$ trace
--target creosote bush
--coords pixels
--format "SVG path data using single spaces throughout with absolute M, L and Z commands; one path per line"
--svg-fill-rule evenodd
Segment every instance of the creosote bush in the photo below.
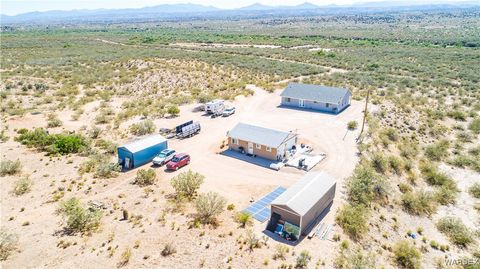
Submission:
M 173 243 L 168 242 L 170 243 L 165 244 L 165 245 L 161 252 L 161 255 L 165 257 L 168 256 L 169 256 L 176 253 L 176 249 L 174 245 L 173 244 Z
M 11 254 L 14 251 L 18 248 L 18 237 L 16 234 L 8 232 L 8 231 L 2 228 L 0 231 L 0 261 L 5 261 Z
M 138 123 L 133 124 L 130 126 L 130 130 L 132 134 L 139 135 L 144 135 L 153 133 L 155 130 L 155 124 L 150 120 L 145 120 Z
M 16 161 L 8 160 L 1 160 L 0 163 L 0 176 L 14 175 L 20 172 L 22 167 L 20 160 L 14 160 Z
M 453 243 L 460 246 L 465 247 L 473 242 L 473 233 L 465 225 L 460 219 L 452 217 L 444 217 L 437 222 L 436 226 L 438 230 L 446 235 L 450 240 Z
M 348 247 L 344 247 L 346 248 L 342 248 L 339 254 L 336 258 L 334 262 L 337 268 L 344 269 L 356 268 L 369 269 L 376 269 L 375 259 L 373 254 L 367 254 L 363 252 L 360 248 L 356 249 L 348 249 Z M 344 241 L 347 242 L 349 241 Z
M 350 121 L 349 123 L 348 121 L 347 128 L 350 130 L 354 130 L 358 128 L 358 122 L 356 121 Z
M 100 223 L 102 214 L 99 210 L 92 208 L 84 208 L 78 198 L 71 198 L 67 200 L 62 202 L 61 202 L 59 207 L 57 213 L 62 215 L 66 223 L 65 229 L 67 233 L 78 233 L 76 232 L 84 233 L 91 232 L 96 230 L 100 227 Z
M 273 255 L 273 259 L 276 260 L 284 260 L 286 259 L 286 255 L 289 251 L 289 247 L 283 244 L 277 244 L 275 247 L 275 251 Z
M 425 215 L 429 216 L 436 212 L 437 206 L 437 202 L 434 198 L 434 196 L 432 193 L 420 190 L 414 192 L 407 192 L 403 194 L 401 199 L 402 205 L 405 211 L 411 214 L 418 215 Z
M 137 175 L 134 181 L 134 184 L 141 186 L 146 186 L 154 184 L 156 180 L 156 175 L 155 170 L 151 169 L 141 169 L 137 171 Z
M 209 193 L 199 195 L 195 201 L 196 214 L 196 218 L 203 224 L 214 224 L 216 221 L 216 217 L 221 214 L 224 210 L 226 205 L 226 199 L 217 193 L 211 192 L 207 192 Z
M 176 190 L 176 195 L 191 200 L 194 198 L 197 192 L 204 180 L 204 176 L 196 172 L 189 170 L 180 174 L 171 179 L 171 186 Z
M 393 250 L 394 257 L 397 264 L 405 268 L 410 269 L 415 269 L 420 268 L 421 252 L 412 244 L 405 240 L 401 240 L 394 245 Z
M 351 238 L 357 240 L 361 238 L 368 230 L 368 211 L 365 207 L 360 205 L 355 206 L 348 204 L 344 204 L 337 212 L 336 217 L 336 221 Z
M 238 212 L 235 216 L 235 221 L 241 225 L 239 226 L 243 228 L 252 223 L 252 217 L 250 214 L 243 212 Z
M 309 262 L 311 261 L 312 257 L 308 251 L 307 250 L 303 250 L 299 255 L 296 260 L 295 268 L 305 268 L 307 267 Z
M 368 206 L 374 201 L 380 201 L 386 198 L 387 194 L 388 184 L 384 177 L 375 172 L 372 168 L 367 165 L 359 165 L 355 170 L 353 175 L 346 181 L 348 199 L 353 203 Z
M 31 191 L 31 190 L 33 183 L 29 176 L 21 176 L 14 184 L 13 193 L 18 196 L 22 195 Z
M 480 183 L 476 183 L 472 185 L 468 190 L 469 194 L 474 197 L 478 199 L 480 199 Z

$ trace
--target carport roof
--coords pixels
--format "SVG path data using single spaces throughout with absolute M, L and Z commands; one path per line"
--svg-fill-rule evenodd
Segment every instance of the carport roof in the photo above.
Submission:
M 273 148 L 276 148 L 286 141 L 289 136 L 294 134 L 293 133 L 285 132 L 252 125 L 242 123 L 238 123 L 233 129 L 228 132 L 228 137 L 239 139 L 245 141 L 251 142 Z
M 291 186 L 270 204 L 274 205 L 286 206 L 299 215 L 304 216 L 336 183 L 336 180 L 331 176 L 323 172 L 311 172 L 304 175 L 301 179 Z
M 348 89 L 334 87 L 330 87 L 319 85 L 308 84 L 294 83 L 289 83 L 285 89 L 280 96 L 298 99 L 308 100 L 320 102 L 333 104 L 337 104 L 341 102 L 341 101 L 349 91 Z
M 167 139 L 162 136 L 158 134 L 154 135 L 152 135 L 141 139 L 130 142 L 122 146 L 121 147 L 133 153 L 138 152 L 144 149 L 157 145 L 166 141 Z

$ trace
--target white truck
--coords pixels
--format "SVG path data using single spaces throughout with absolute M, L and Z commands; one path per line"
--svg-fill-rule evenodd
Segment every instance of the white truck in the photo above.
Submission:
M 183 138 L 190 137 L 200 132 L 201 128 L 200 123 L 198 122 L 191 122 L 190 124 L 182 126 L 181 129 L 178 130 L 176 135 L 177 135 L 178 138 Z
M 205 104 L 205 112 L 208 114 L 213 114 L 222 113 L 225 107 L 224 100 L 219 99 L 215 99 L 217 100 L 214 100 Z

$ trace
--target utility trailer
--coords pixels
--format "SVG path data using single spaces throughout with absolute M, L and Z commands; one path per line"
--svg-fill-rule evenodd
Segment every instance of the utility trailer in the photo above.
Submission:
M 187 122 L 191 124 L 184 125 L 186 124 L 182 124 L 182 126 L 179 130 L 177 125 L 177 134 L 176 134 L 178 138 L 183 138 L 190 137 L 200 132 L 201 128 L 200 123 L 191 121 L 192 122 Z
M 214 114 L 224 110 L 225 108 L 224 100 L 219 99 L 215 99 L 217 100 L 214 100 L 205 104 L 205 110 L 207 114 Z

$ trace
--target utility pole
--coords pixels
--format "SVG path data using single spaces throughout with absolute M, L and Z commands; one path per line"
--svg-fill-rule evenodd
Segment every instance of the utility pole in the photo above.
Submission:
M 368 104 L 369 97 L 370 93 L 370 87 L 368 87 L 366 99 L 364 111 L 364 115 L 362 125 L 361 131 L 359 136 L 359 140 L 362 134 L 363 134 L 364 128 L 365 123 L 367 114 Z

